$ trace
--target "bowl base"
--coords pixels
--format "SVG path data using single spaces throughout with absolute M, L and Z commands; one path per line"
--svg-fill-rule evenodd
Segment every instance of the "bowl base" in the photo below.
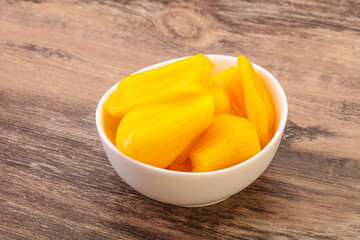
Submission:
M 195 207 L 203 207 L 213 205 L 223 201 L 227 199 L 229 197 L 225 197 L 227 198 L 224 198 L 220 200 L 215 201 L 207 203 L 200 204 L 190 205 L 192 204 L 184 205 L 177 205 L 176 203 L 176 206 L 185 207 L 190 207 L 188 208 Z

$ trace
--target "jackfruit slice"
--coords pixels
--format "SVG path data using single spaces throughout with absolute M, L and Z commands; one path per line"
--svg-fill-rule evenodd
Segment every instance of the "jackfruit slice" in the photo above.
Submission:
M 213 120 L 214 108 L 214 103 L 211 94 L 207 93 L 196 97 L 164 102 L 140 107 L 136 108 L 125 115 L 121 121 L 117 130 L 116 141 L 116 146 L 121 152 L 130 157 L 141 162 L 160 168 L 166 168 L 179 156 L 194 139 L 210 126 Z
M 104 106 L 109 113 L 114 116 L 120 118 L 133 109 L 140 106 L 167 101 L 204 94 L 208 89 L 211 83 L 213 68 L 214 70 L 214 65 L 207 57 L 202 54 L 200 54 L 183 59 L 159 68 L 131 75 L 122 79 L 117 88 L 109 97 Z

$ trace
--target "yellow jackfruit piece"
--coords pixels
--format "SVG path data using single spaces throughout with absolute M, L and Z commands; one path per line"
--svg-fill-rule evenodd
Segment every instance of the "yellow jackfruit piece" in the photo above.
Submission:
M 274 112 L 270 96 L 265 86 L 262 81 L 258 76 L 253 67 L 250 61 L 243 55 L 237 57 L 238 59 L 237 66 L 239 78 L 243 89 L 245 105 L 246 105 L 247 118 L 255 127 L 257 131 L 259 138 L 262 149 L 269 143 L 273 136 L 274 132 Z
M 207 93 L 200 96 L 148 105 L 136 108 L 125 115 L 121 121 L 117 130 L 116 139 L 116 146 L 121 152 L 130 157 L 141 162 L 160 168 L 166 168 L 179 156 L 194 139 L 210 126 L 213 120 L 214 108 L 214 103 L 211 94 Z
M 224 114 L 215 117 L 212 125 L 205 131 L 197 142 L 190 151 L 189 156 L 193 167 L 193 172 L 203 172 L 219 170 L 238 164 L 250 158 L 256 154 L 261 150 L 256 130 L 252 124 L 247 119 L 231 115 Z
M 223 87 L 226 91 L 229 99 L 230 105 L 230 114 L 237 116 L 244 117 L 246 117 L 246 108 L 244 98 L 244 96 L 241 84 L 239 80 L 237 68 L 233 66 L 218 73 L 213 76 L 213 82 L 214 82 Z
M 213 68 L 214 70 L 214 65 L 207 57 L 202 54 L 200 54 L 183 59 L 156 69 L 134 74 L 124 78 L 119 84 L 115 92 L 110 95 L 104 106 L 109 113 L 114 116 L 120 118 L 133 109 L 140 106 L 188 97 L 204 94 L 211 83 Z

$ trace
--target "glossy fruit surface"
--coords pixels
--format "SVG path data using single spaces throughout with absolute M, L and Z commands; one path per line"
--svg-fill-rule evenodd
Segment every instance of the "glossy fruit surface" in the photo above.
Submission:
M 204 94 L 207 90 L 211 83 L 211 78 L 214 65 L 209 59 L 202 54 L 199 54 L 194 56 L 183 59 L 162 67 L 155 69 L 134 74 L 124 78 L 119 84 L 115 92 L 110 95 L 104 106 L 111 115 L 121 118 L 128 112 L 137 107 L 145 105 L 167 101 Z
M 244 98 L 243 90 L 239 79 L 238 72 L 237 68 L 234 66 L 220 72 L 213 76 L 213 81 L 224 88 L 226 91 L 229 99 L 230 107 L 230 113 L 233 115 L 242 117 L 246 117 L 246 108 Z
M 166 168 L 179 156 L 194 139 L 210 126 L 213 120 L 214 108 L 213 100 L 211 95 L 208 93 L 195 97 L 143 106 L 134 109 L 124 116 L 119 125 L 116 136 L 116 146 L 121 152 L 130 157 L 144 163 L 161 168 Z
M 204 133 L 191 150 L 189 155 L 193 168 L 194 166 L 193 172 L 203 172 L 219 170 L 238 164 L 250 158 L 256 154 L 261 150 L 256 130 L 250 122 L 244 118 L 223 114 L 225 115 L 216 116 L 213 123 Z
M 250 61 L 243 55 L 238 57 L 237 66 L 238 74 L 243 91 L 244 96 L 244 100 L 246 108 L 246 116 L 249 121 L 254 125 L 257 131 L 259 138 L 262 149 L 269 143 L 273 136 L 274 132 L 274 112 L 271 101 L 268 91 L 263 84 L 261 80 L 255 71 Z

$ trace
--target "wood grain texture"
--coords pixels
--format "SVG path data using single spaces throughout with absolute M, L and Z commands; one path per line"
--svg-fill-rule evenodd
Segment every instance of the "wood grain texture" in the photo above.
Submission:
M 360 1 L 352 0 L 217 1 L 152 1 L 68 0 L 61 1 L 41 0 L 0 0 L 0 239 L 360 239 Z M 277 78 L 284 88 L 289 101 L 289 119 L 282 143 L 272 163 L 262 176 L 249 187 L 225 201 L 213 206 L 192 209 L 176 207 L 153 201 L 139 194 L 122 181 L 109 164 L 98 138 L 94 120 L 95 109 L 98 101 L 108 88 L 125 76 L 146 66 L 177 57 L 199 53 L 235 55 L 244 54 L 252 61 L 266 68 Z

